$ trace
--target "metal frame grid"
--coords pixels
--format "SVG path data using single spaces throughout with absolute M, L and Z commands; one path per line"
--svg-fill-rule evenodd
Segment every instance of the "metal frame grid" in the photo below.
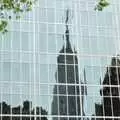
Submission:
M 120 51 L 119 37 L 120 39 L 119 30 L 119 14 L 120 2 L 116 0 L 111 0 L 111 6 L 102 12 L 96 12 L 93 10 L 95 5 L 96 0 L 53 0 L 53 3 L 49 0 L 40 0 L 36 6 L 35 4 L 33 11 L 25 15 L 25 18 L 18 20 L 11 20 L 10 31 L 5 36 L 1 36 L 0 51 L 0 120 L 48 120 L 112 120 L 119 120 L 120 116 L 116 110 L 114 100 L 116 100 L 118 107 L 120 103 L 119 98 L 119 82 L 120 76 L 119 69 L 120 65 L 118 61 L 120 57 L 117 55 Z M 66 12 L 69 8 L 71 20 L 67 23 L 69 31 L 69 41 L 71 45 L 71 49 L 75 52 L 72 53 L 65 50 L 61 54 L 60 49 L 67 47 L 66 32 L 66 25 L 65 21 L 66 17 Z M 106 111 L 106 105 L 105 103 L 109 97 L 110 99 L 108 107 L 112 113 L 108 115 Z M 58 63 L 58 57 L 64 57 L 63 63 Z M 69 76 L 73 77 L 74 81 L 73 83 L 69 81 L 70 77 Z M 101 106 L 102 110 L 100 113 L 100 108 L 95 108 L 95 105 Z M 112 65 L 112 60 L 115 58 L 116 64 Z M 109 90 L 109 95 L 103 91 L 105 89 Z M 113 94 L 115 87 L 118 91 L 118 95 L 116 90 L 115 94 Z M 117 76 L 113 77 L 112 69 Z M 111 82 L 117 80 L 117 84 Z M 106 79 L 109 83 L 104 84 Z M 63 79 L 63 83 L 59 81 Z M 87 88 L 87 93 L 84 92 Z M 78 63 L 75 62 L 77 58 Z M 74 63 L 67 63 L 72 61 Z M 76 82 L 78 78 L 79 83 Z M 77 52 L 74 51 L 74 47 Z M 108 78 L 104 78 L 107 76 L 108 74 Z M 26 104 L 28 105 L 26 109 Z

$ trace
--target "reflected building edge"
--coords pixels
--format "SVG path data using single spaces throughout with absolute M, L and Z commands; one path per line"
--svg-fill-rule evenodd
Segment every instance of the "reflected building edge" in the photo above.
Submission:
M 1 113 L 0 117 L 0 120 L 48 120 L 46 116 L 48 114 L 46 110 L 41 107 L 37 106 L 33 108 L 32 106 L 32 102 L 25 100 L 27 101 L 23 101 L 23 105 L 18 105 L 20 106 L 13 107 L 10 105 L 9 105 L 5 102 L 0 103 L 0 115 Z
M 120 89 L 119 84 L 120 86 L 120 60 L 118 55 L 117 57 L 113 57 L 111 61 L 111 65 L 107 67 L 107 68 L 103 81 L 102 86 L 103 84 L 103 88 L 100 90 L 100 94 L 102 97 L 102 103 L 100 104 L 95 104 L 96 116 L 107 117 L 105 118 L 96 118 L 99 120 L 119 120 L 119 118 L 110 118 L 111 116 L 114 117 L 120 117 L 120 100 L 119 95 Z

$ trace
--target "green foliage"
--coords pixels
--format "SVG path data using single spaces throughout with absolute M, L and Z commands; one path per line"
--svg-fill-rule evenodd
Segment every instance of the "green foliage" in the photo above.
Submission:
M 109 3 L 108 0 L 100 0 L 97 5 L 96 4 L 95 10 L 101 11 L 106 7 L 110 4 Z
M 7 27 L 9 20 L 11 20 L 14 16 L 16 19 L 20 18 L 22 13 L 27 12 L 32 10 L 33 4 L 37 1 L 35 0 L 0 0 L 0 32 L 4 33 L 7 32 Z
M 7 28 L 8 23 L 6 22 L 8 21 L 2 20 L 0 22 L 0 31 L 2 31 L 2 33 L 6 33 L 7 31 L 6 26 Z

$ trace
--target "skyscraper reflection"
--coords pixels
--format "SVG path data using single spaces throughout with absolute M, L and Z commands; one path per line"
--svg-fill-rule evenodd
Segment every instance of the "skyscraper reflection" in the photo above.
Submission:
M 67 10 L 66 20 L 65 24 L 66 22 L 65 40 L 66 43 L 60 51 L 60 55 L 57 58 L 57 70 L 55 74 L 56 80 L 56 85 L 54 86 L 53 95 L 54 93 L 52 104 L 52 115 L 54 115 L 59 116 L 52 119 L 55 120 L 59 120 L 57 119 L 63 120 L 67 120 L 68 116 L 67 118 L 68 115 L 70 118 L 68 119 L 72 120 L 76 120 L 78 119 L 80 120 L 82 118 L 73 118 L 71 117 L 69 116 L 77 116 L 84 115 L 83 108 L 83 92 L 80 91 L 84 91 L 80 89 L 84 87 L 80 87 L 81 84 L 79 79 L 78 64 L 78 59 L 76 55 L 76 51 L 72 49 L 70 41 L 69 34 L 68 22 L 69 10 Z

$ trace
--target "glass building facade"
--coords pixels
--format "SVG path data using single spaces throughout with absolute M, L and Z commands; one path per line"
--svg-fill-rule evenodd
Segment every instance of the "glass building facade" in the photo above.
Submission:
M 110 6 L 106 8 L 101 12 L 95 11 L 94 8 L 96 4 L 97 0 L 38 0 L 32 11 L 25 14 L 23 18 L 19 20 L 11 20 L 8 33 L 0 36 L 0 120 L 120 120 L 120 99 L 119 95 L 120 90 L 119 86 L 120 78 L 120 39 L 120 0 L 110 0 Z

